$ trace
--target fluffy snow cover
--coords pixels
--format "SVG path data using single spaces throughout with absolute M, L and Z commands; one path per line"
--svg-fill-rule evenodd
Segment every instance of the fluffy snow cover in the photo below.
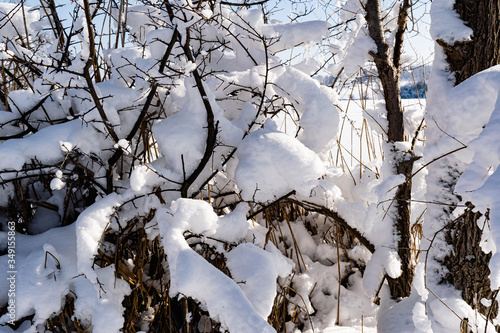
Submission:
M 276 277 L 285 276 L 290 272 L 291 267 L 282 257 L 265 251 L 248 242 L 240 245 L 228 253 L 228 264 L 233 276 L 233 280 L 207 262 L 204 258 L 191 249 L 184 238 L 183 233 L 188 230 L 197 234 L 210 234 L 210 230 L 217 229 L 218 217 L 207 202 L 196 200 L 178 199 L 172 203 L 170 212 L 162 211 L 158 214 L 158 223 L 162 240 L 168 259 L 171 277 L 171 284 L 170 293 L 173 298 L 179 293 L 196 298 L 208 309 L 209 313 L 231 332 L 275 332 L 266 321 L 274 301 L 276 290 Z M 245 281 L 244 287 L 240 288 L 236 281 Z M 236 227 L 236 236 L 239 232 Z
M 386 248 L 380 248 L 375 251 L 367 265 L 365 273 L 368 278 L 363 280 L 365 290 L 369 296 L 374 296 L 378 290 L 379 285 L 386 274 L 392 278 L 398 278 L 401 274 L 401 264 L 397 252 Z
M 464 202 L 471 201 L 479 211 L 485 212 L 489 209 L 493 215 L 497 214 L 498 200 L 492 189 L 497 189 L 497 175 L 496 171 L 500 163 L 498 145 L 499 102 L 500 82 L 500 67 L 496 66 L 475 75 L 454 88 L 444 93 L 444 97 L 440 97 L 441 105 L 438 112 L 433 113 L 431 126 L 439 126 L 439 129 L 435 129 L 439 138 L 437 144 L 431 145 L 427 148 L 427 158 L 430 160 L 455 150 L 459 150 L 453 156 L 455 163 L 462 165 L 461 173 L 454 190 L 462 197 Z M 499 229 L 495 222 L 497 220 L 490 215 L 491 223 L 491 232 L 485 229 L 485 237 L 489 242 L 482 248 L 492 251 L 493 257 L 490 263 L 492 288 L 495 289 L 499 286 L 500 274 L 495 244 L 500 244 Z
M 376 51 L 376 44 L 369 36 L 366 26 L 364 11 L 360 1 L 348 0 L 344 6 L 345 10 L 341 14 L 345 20 L 352 20 L 352 30 L 345 34 L 338 40 L 334 40 L 330 46 L 335 53 L 338 53 L 339 58 L 343 60 L 338 64 L 330 65 L 329 71 L 335 75 L 342 74 L 342 77 L 349 78 L 356 74 L 365 65 L 367 61 L 371 60 L 370 51 Z
M 290 67 L 276 80 L 276 84 L 284 89 L 286 93 L 290 95 L 290 99 L 297 102 L 296 108 L 300 115 L 300 124 L 303 130 L 299 134 L 298 139 L 307 147 L 320 155 L 325 156 L 332 147 L 338 135 L 339 127 L 340 123 L 339 114 L 335 104 L 337 97 L 333 90 L 320 85 L 317 81 L 311 79 L 304 73 L 294 68 Z
M 200 130 L 207 126 L 206 114 L 201 97 L 195 87 L 193 79 L 186 82 L 179 82 L 174 96 L 178 94 L 180 98 L 175 101 L 172 107 L 180 110 L 158 123 L 153 128 L 154 134 L 159 143 L 166 160 L 172 165 L 173 169 L 181 173 L 184 167 L 185 173 L 190 174 L 197 166 L 198 161 L 202 158 L 205 146 L 206 136 L 206 130 Z
M 286 258 L 268 238 L 269 229 L 254 221 L 246 221 L 250 208 L 245 201 L 214 211 L 214 201 L 179 199 L 179 186 L 198 166 L 206 148 L 207 124 L 206 98 L 213 109 L 216 124 L 217 146 L 211 159 L 190 189 L 190 196 L 215 171 L 220 184 L 210 181 L 208 186 L 233 188 L 237 200 L 267 202 L 293 191 L 308 198 L 324 176 L 326 156 L 338 137 L 340 121 L 336 93 L 297 69 L 282 67 L 275 53 L 302 44 L 309 46 L 330 35 L 329 25 L 322 21 L 267 24 L 260 10 L 233 11 L 223 6 L 211 8 L 205 4 L 195 13 L 187 2 L 178 3 L 185 16 L 171 20 L 167 12 L 146 4 L 129 6 L 126 16 L 111 7 L 114 25 L 127 19 L 128 44 L 123 48 L 103 50 L 102 56 L 112 76 L 90 85 L 80 73 L 91 57 L 90 31 L 83 9 L 81 1 L 73 27 L 79 47 L 67 72 L 48 70 L 32 83 L 33 89 L 10 91 L 11 110 L 0 112 L 4 137 L 15 137 L 0 143 L 0 169 L 3 181 L 42 170 L 48 174 L 45 183 L 30 184 L 45 206 L 33 204 L 34 216 L 27 230 L 34 235 L 17 237 L 18 285 L 18 317 L 34 315 L 33 322 L 23 324 L 19 331 L 37 332 L 55 314 L 60 314 L 68 297 L 74 301 L 74 317 L 95 332 L 118 332 L 125 323 L 123 301 L 138 286 L 121 279 L 114 264 L 100 267 L 95 258 L 117 250 L 106 236 L 123 231 L 124 226 L 154 212 L 146 230 L 151 240 L 158 236 L 166 256 L 160 264 L 170 277 L 170 297 L 190 297 L 230 332 L 275 332 L 267 320 L 274 306 L 280 281 L 288 279 L 297 262 Z M 329 264 L 327 258 L 339 261 L 330 245 L 320 245 L 300 223 L 293 223 L 294 235 L 286 234 L 287 242 L 295 236 L 304 244 L 304 257 L 310 267 L 315 259 Z M 287 108 L 291 103 L 297 112 L 293 120 L 299 131 L 298 137 L 278 130 L 272 121 L 264 123 L 271 108 Z M 213 266 L 186 237 L 192 234 L 225 258 L 230 277 Z M 191 39 L 195 59 L 188 59 L 177 43 L 187 43 L 185 32 L 204 20 L 199 31 L 205 39 L 220 42 L 220 48 Z M 47 43 L 35 60 L 52 65 L 58 60 L 57 43 L 48 32 Z M 311 304 L 324 305 L 324 327 L 332 326 L 329 314 L 336 305 L 335 298 L 314 294 Z M 48 22 L 29 25 L 40 18 L 38 9 L 26 14 L 28 34 L 34 34 Z M 14 56 L 31 61 L 33 55 L 19 46 L 1 54 L 4 60 Z M 3 3 L 0 8 L 17 10 L 11 21 L 17 28 L 25 25 L 18 6 Z M 19 134 L 25 128 L 16 122 L 27 114 L 36 125 L 35 130 Z M 206 96 L 201 96 L 192 74 L 195 70 L 208 76 L 203 78 Z M 153 83 L 159 84 L 147 114 L 141 114 Z M 162 73 L 158 68 L 168 44 L 176 43 Z M 132 132 L 139 116 L 145 116 L 146 136 Z M 18 37 L 10 24 L 2 25 L 2 38 Z M 15 195 L 7 183 L 1 200 L 7 204 Z M 106 172 L 113 155 L 121 158 L 113 173 Z M 345 323 L 359 323 L 359 318 L 346 312 L 342 317 Z M 7 247 L 7 232 L 1 231 L 2 250 Z M 174 28 L 181 32 L 180 41 L 172 40 Z M 331 288 L 324 273 L 321 290 Z M 363 312 L 373 318 L 373 310 L 369 305 Z M 353 301 L 355 294 L 345 289 L 344 293 Z M 5 277 L 1 282 L 2 290 L 9 287 Z M 67 217 L 68 206 L 74 209 L 74 216 Z M 84 183 L 88 176 L 96 181 L 92 184 Z M 278 102 L 272 99 L 278 94 L 284 96 Z M 2 294 L 2 306 L 10 300 Z M 333 185 L 322 184 L 338 194 Z M 59 228 L 67 220 L 73 224 Z M 127 260 L 125 264 L 132 271 L 132 264 Z M 2 316 L 3 324 L 10 319 Z
M 75 146 L 88 153 L 97 153 L 101 147 L 96 140 L 92 140 L 92 137 L 100 136 L 93 129 L 88 127 L 79 120 L 74 120 L 64 124 L 51 126 L 25 138 L 9 140 L 0 144 L 0 170 L 21 170 L 24 164 L 36 157 L 45 163 L 51 163 L 60 160 L 60 157 L 66 154 L 61 148 L 61 141 L 67 142 Z
M 122 303 L 124 296 L 130 293 L 130 287 L 125 281 L 115 279 L 113 265 L 91 271 L 99 279 L 99 285 L 77 274 L 78 248 L 74 246 L 77 240 L 76 224 L 65 227 L 52 229 L 40 235 L 30 236 L 18 234 L 16 238 L 16 262 L 18 262 L 16 278 L 16 315 L 20 318 L 34 313 L 33 324 L 29 327 L 24 328 L 26 332 L 39 332 L 44 322 L 55 313 L 59 312 L 66 295 L 73 293 L 79 295 L 75 303 L 75 315 L 89 324 L 91 319 L 94 324 L 93 332 L 119 332 L 124 322 L 122 314 L 124 309 Z M 4 290 L 8 290 L 7 270 L 2 270 L 0 286 Z M 2 267 L 7 267 L 8 256 L 1 256 L 0 260 Z M 5 314 L 0 319 L 0 323 L 4 324 L 11 319 Z M 3 304 L 8 301 L 7 294 L 3 292 L 0 300 Z
M 268 27 L 273 29 L 276 35 L 280 40 L 272 46 L 272 50 L 282 50 L 291 48 L 302 43 L 306 40 L 310 40 L 309 44 L 320 43 L 322 39 L 329 35 L 328 29 L 330 25 L 324 21 L 308 21 L 306 22 L 282 23 L 269 24 Z
M 430 16 L 431 14 L 431 24 L 430 31 L 431 37 L 435 40 L 442 40 L 451 46 L 456 42 L 467 41 L 471 39 L 473 32 L 471 28 L 467 27 L 453 8 L 456 0 L 442 0 L 435 3 L 431 6 Z
M 122 332 L 127 297 L 140 287 L 157 288 L 146 271 L 138 284 L 122 279 L 115 264 L 96 258 L 119 249 L 106 237 L 142 229 L 151 244 L 156 241 L 165 255 L 155 263 L 168 279 L 168 296 L 179 299 L 189 297 L 225 330 L 235 333 L 276 331 L 270 324 L 276 304 L 281 304 L 287 332 L 456 332 L 463 317 L 479 331 L 485 331 L 486 321 L 465 303 L 457 290 L 440 282 L 446 273 L 439 261 L 447 254 L 442 225 L 461 210 L 451 213 L 435 203 L 458 204 L 457 194 L 483 212 L 489 211 L 489 228 L 483 235 L 482 249 L 493 254 L 490 264 L 492 289 L 500 289 L 500 198 L 500 133 L 500 65 L 482 72 L 454 88 L 442 50 L 437 49 L 427 106 L 425 150 L 419 141 L 414 154 L 423 156 L 413 169 L 431 163 L 413 176 L 412 228 L 423 231 L 411 296 L 399 302 L 391 301 L 385 277 L 397 278 L 402 272 L 393 222 L 396 216 L 393 199 L 404 177 L 394 173 L 394 164 L 410 147 L 410 142 L 382 143 L 387 125 L 385 106 L 372 91 L 373 101 L 341 98 L 335 89 L 321 84 L 309 74 L 321 65 L 315 58 L 287 67 L 277 54 L 284 50 L 327 42 L 339 61 L 325 68 L 349 86 L 368 84 L 346 81 L 366 64 L 375 45 L 368 35 L 362 1 L 342 1 L 341 19 L 350 21 L 348 31 L 337 40 L 328 39 L 331 26 L 325 21 L 282 23 L 265 21 L 261 10 L 234 9 L 202 2 L 195 11 L 189 1 L 178 1 L 174 18 L 153 4 L 131 5 L 126 15 L 111 7 L 115 28 L 127 18 L 127 46 L 102 51 L 102 59 L 110 69 L 103 81 L 89 86 L 81 72 L 90 55 L 89 29 L 81 7 L 74 24 L 80 44 L 67 71 L 46 70 L 32 81 L 32 89 L 10 91 L 8 95 L 10 108 L 0 111 L 0 129 L 5 140 L 0 142 L 1 208 L 21 202 L 25 211 L 0 216 L 0 250 L 8 254 L 8 221 L 16 224 L 16 318 L 34 316 L 17 329 L 1 326 L 7 332 L 42 332 L 50 319 L 62 313 L 67 297 L 75 302 L 72 316 L 94 332 Z M 19 5 L 0 3 L 0 20 L 12 19 L 0 28 L 2 59 L 32 59 L 55 66 L 57 42 L 50 36 L 37 54 L 20 46 L 8 47 L 4 40 L 38 34 L 48 21 L 40 21 L 40 9 L 24 7 L 24 19 Z M 432 37 L 450 43 L 470 40 L 471 32 L 453 11 L 453 0 L 435 1 L 432 5 Z M 181 199 L 180 187 L 199 166 L 207 144 L 207 101 L 215 117 L 216 145 L 209 160 Z M 424 116 L 425 102 L 408 101 L 405 107 L 405 133 L 412 137 Z M 328 214 L 319 214 L 315 206 L 336 215 L 374 246 L 373 254 Z M 398 5 L 383 11 L 388 41 L 392 44 Z M 0 291 L 9 290 L 8 271 L 0 271 Z M 192 57 L 187 57 L 178 43 L 186 43 L 189 29 Z M 201 96 L 193 72 L 200 72 L 206 96 Z M 287 195 L 306 204 L 302 207 L 287 201 L 274 202 Z M 153 85 L 158 85 L 148 110 L 143 109 Z M 0 307 L 5 308 L 11 296 L 0 292 Z M 9 255 L 1 255 L 0 267 L 8 267 Z M 120 263 L 134 271 L 133 258 Z M 139 131 L 133 133 L 138 117 L 144 117 Z M 109 162 L 117 155 L 119 160 L 111 173 Z M 216 254 L 223 260 L 219 267 L 211 262 Z M 38 126 L 27 130 L 21 119 Z M 7 313 L 0 318 L 0 325 L 10 321 Z M 166 66 L 160 71 L 159 64 L 167 54 Z M 140 314 L 146 317 L 155 310 L 151 307 Z M 172 40 L 176 28 L 180 34 L 179 40 Z M 267 215 L 256 214 L 265 206 Z M 131 240 L 122 246 L 137 246 Z M 103 122 L 101 111 L 110 121 Z
M 26 6 L 21 6 L 20 4 L 8 3 L 0 3 L 0 42 L 5 42 L 11 39 L 16 39 L 20 37 L 25 37 L 32 34 L 35 30 L 31 28 L 31 24 L 39 20 L 40 16 L 39 11 L 33 8 Z
M 235 281 L 240 282 L 240 287 L 258 314 L 262 319 L 266 320 L 272 309 L 276 292 L 276 281 L 279 276 L 286 277 L 291 270 L 291 265 L 278 254 L 268 252 L 250 243 L 242 243 L 226 255 L 227 260 L 227 264 Z
M 240 145 L 237 152 L 238 164 L 235 173 L 235 179 L 241 189 L 244 200 L 260 202 L 270 201 L 294 190 L 303 195 L 309 196 L 311 189 L 318 184 L 318 180 L 324 173 L 324 167 L 322 162 L 316 154 L 296 139 L 282 132 L 270 129 L 264 129 L 253 132 L 247 136 Z
M 500 243 L 500 227 L 498 220 L 500 205 L 500 200 L 496 194 L 499 184 L 499 175 L 497 171 L 500 163 L 500 152 L 498 144 L 500 137 L 498 130 L 500 123 L 500 66 L 495 66 L 474 76 L 460 85 L 450 92 L 450 96 L 454 101 L 452 107 L 462 102 L 462 110 L 469 108 L 469 113 L 462 112 L 461 116 L 464 123 L 472 126 L 465 128 L 462 124 L 461 129 L 470 135 L 464 137 L 464 144 L 467 144 L 467 154 L 458 155 L 461 160 L 468 165 L 458 181 L 455 190 L 462 196 L 463 200 L 472 202 L 480 212 L 490 211 L 490 224 L 491 236 L 486 229 L 486 238 L 490 241 L 487 245 L 493 256 L 490 263 L 490 277 L 493 290 L 500 288 L 500 274 L 499 255 L 495 249 Z M 483 93 L 481 100 L 476 100 L 479 92 Z M 470 112 L 472 106 L 480 112 Z
M 84 274 L 92 283 L 96 283 L 96 275 L 92 267 L 94 257 L 97 253 L 98 246 L 105 228 L 109 225 L 111 216 L 115 210 L 121 203 L 120 196 L 116 194 L 112 194 L 99 201 L 80 215 L 76 223 L 77 240 L 76 247 L 79 254 L 77 260 L 77 265 L 80 272 Z

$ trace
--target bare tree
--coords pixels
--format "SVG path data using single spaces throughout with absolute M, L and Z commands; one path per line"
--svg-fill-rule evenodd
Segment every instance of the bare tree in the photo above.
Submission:
M 403 110 L 401 103 L 400 77 L 401 73 L 401 57 L 403 49 L 404 34 L 407 26 L 408 14 L 411 4 L 409 0 L 403 1 L 400 6 L 397 21 L 397 28 L 394 45 L 392 51 L 385 37 L 385 30 L 383 23 L 380 4 L 380 0 L 368 0 L 365 6 L 367 23 L 370 36 L 374 41 L 377 47 L 377 52 L 370 52 L 376 65 L 379 78 L 381 82 L 387 111 L 388 126 L 387 141 L 393 145 L 394 167 L 394 173 L 405 176 L 405 181 L 398 187 L 393 204 L 397 213 L 394 219 L 394 228 L 399 238 L 397 251 L 401 260 L 402 275 L 396 279 L 388 277 L 392 297 L 396 299 L 409 296 L 414 276 L 414 260 L 412 256 L 413 245 L 411 232 L 411 204 L 412 176 L 413 164 L 417 158 L 414 153 L 415 141 L 409 151 L 399 151 L 394 144 L 400 141 L 404 141 L 404 133 Z

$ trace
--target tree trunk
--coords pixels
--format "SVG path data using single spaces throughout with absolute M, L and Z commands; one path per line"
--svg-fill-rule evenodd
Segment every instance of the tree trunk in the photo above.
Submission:
M 464 212 L 446 232 L 446 242 L 453 245 L 453 251 L 444 259 L 444 263 L 450 272 L 446 276 L 446 281 L 462 291 L 462 296 L 465 301 L 472 306 L 477 308 L 479 312 L 491 318 L 495 318 L 498 313 L 498 304 L 495 300 L 490 307 L 485 305 L 480 301 L 483 299 L 492 300 L 494 293 L 490 287 L 490 280 L 486 277 L 490 274 L 489 263 L 492 253 L 485 254 L 480 247 L 482 231 L 477 222 L 482 215 L 480 212 L 473 212 L 473 206 L 468 206 L 471 207 Z
M 441 40 L 436 41 L 442 46 L 447 56 L 447 60 L 450 66 L 450 71 L 455 73 L 456 80 L 455 84 L 457 85 L 477 73 L 500 63 L 500 0 L 456 0 L 454 8 L 464 22 L 468 26 L 473 30 L 473 39 L 469 42 L 457 42 L 453 45 L 449 45 Z
M 401 72 L 400 63 L 404 35 L 410 4 L 410 0 L 405 0 L 401 5 L 399 13 L 395 44 L 392 59 L 389 46 L 384 35 L 384 30 L 379 0 L 367 0 L 365 8 L 368 28 L 370 36 L 377 46 L 377 53 L 370 52 L 377 68 L 379 78 L 381 82 L 387 111 L 388 126 L 387 141 L 393 143 L 404 140 L 404 133 L 403 110 L 401 102 L 400 76 Z M 413 151 L 402 152 L 397 150 L 393 145 L 393 152 L 396 157 L 394 164 L 394 172 L 405 176 L 406 181 L 398 187 L 394 201 L 397 215 L 394 219 L 394 229 L 398 237 L 398 254 L 401 260 L 402 275 L 395 279 L 387 277 L 392 297 L 397 300 L 410 295 L 414 274 L 414 262 L 412 255 L 413 244 L 411 234 L 411 208 L 412 171 L 415 158 Z
M 463 299 L 472 307 L 490 318 L 496 317 L 498 310 L 498 304 L 495 300 L 490 307 L 484 306 L 480 300 L 484 298 L 491 300 L 493 298 L 488 277 L 490 271 L 488 267 L 491 255 L 483 252 L 480 246 L 482 231 L 477 225 L 477 221 L 482 214 L 478 212 L 473 213 L 471 204 L 468 209 L 447 231 L 446 240 L 453 248 L 452 252 L 445 258 L 444 263 L 450 273 L 446 276 L 446 280 L 462 292 Z M 500 63 L 500 0 L 456 0 L 454 7 L 460 17 L 473 31 L 473 37 L 471 41 L 465 42 L 457 42 L 452 46 L 441 40 L 436 41 L 444 50 L 451 70 L 455 75 L 456 80 L 455 85 L 459 84 L 475 74 Z M 450 184 L 452 190 L 454 184 Z

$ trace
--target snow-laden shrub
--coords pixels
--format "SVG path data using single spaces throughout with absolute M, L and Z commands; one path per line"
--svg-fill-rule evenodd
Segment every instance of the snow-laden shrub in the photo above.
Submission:
M 6 330 L 39 332 L 64 326 L 77 331 L 92 328 L 92 332 L 140 331 L 174 331 L 183 329 L 226 329 L 232 332 L 272 332 L 273 326 L 280 330 L 289 314 L 308 307 L 297 295 L 286 300 L 293 264 L 275 246 L 285 246 L 285 238 L 270 240 L 271 230 L 248 218 L 258 208 L 291 192 L 306 197 L 319 190 L 329 150 L 338 136 L 339 118 L 335 93 L 295 68 L 283 66 L 276 53 L 303 43 L 317 43 L 329 34 L 326 22 L 289 23 L 265 23 L 261 10 L 234 8 L 208 2 L 150 3 L 116 7 L 115 2 L 91 3 L 85 0 L 75 3 L 71 25 L 63 28 L 57 7 L 0 6 L 14 27 L 24 11 L 28 29 L 2 32 L 0 48 L 4 72 L 9 78 L 2 93 L 0 160 L 2 223 L 2 268 L 11 263 L 15 278 L 15 297 L 2 292 L 0 304 L 6 311 L 0 319 Z M 297 136 L 286 134 L 279 126 L 286 116 L 296 124 Z M 15 256 L 7 256 L 9 228 L 15 229 Z M 308 239 L 308 233 L 298 222 L 288 228 Z M 9 290 L 8 271 L 2 271 L 0 289 Z M 99 27 L 111 26 L 113 34 L 99 34 Z M 286 308 L 282 315 L 274 313 L 277 302 Z M 11 301 L 15 300 L 15 312 L 9 312 Z
M 439 184 L 424 182 L 425 165 L 439 160 L 457 140 L 443 133 L 422 159 L 423 104 L 404 105 L 405 141 L 386 143 L 388 121 L 379 83 L 375 75 L 361 76 L 374 46 L 366 28 L 365 9 L 358 0 L 345 1 L 338 17 L 345 21 L 346 32 L 330 36 L 333 29 L 324 21 L 278 23 L 263 14 L 263 8 L 210 1 L 140 1 L 136 3 L 81 0 L 59 8 L 44 0 L 42 7 L 0 4 L 0 45 L 2 84 L 0 95 L 0 252 L 0 266 L 9 268 L 0 272 L 1 331 L 183 332 L 211 331 L 254 332 L 331 330 L 334 325 L 362 326 L 359 330 L 431 330 L 433 326 L 453 331 L 458 318 L 448 319 L 446 305 L 431 297 L 427 286 L 437 287 L 459 315 L 473 317 L 474 310 L 452 291 L 431 284 L 419 245 L 424 233 L 429 240 L 439 233 L 433 220 L 424 227 L 425 195 L 434 192 L 441 202 L 447 201 Z M 481 98 L 481 93 L 453 90 L 432 119 L 454 134 L 463 127 L 463 120 L 449 116 L 454 112 L 468 113 L 471 104 L 492 111 L 471 117 L 460 140 L 472 146 L 457 162 L 464 175 L 456 189 L 487 206 L 497 204 L 493 197 L 495 174 L 498 154 L 485 154 L 479 149 L 495 135 L 496 114 L 492 112 L 498 89 L 489 83 L 483 85 L 493 98 Z M 395 200 L 400 185 L 410 180 L 394 171 L 395 165 L 410 159 L 415 171 L 411 175 L 411 207 L 412 263 L 416 264 L 412 295 L 395 306 L 385 281 L 399 277 L 403 267 L 398 252 Z M 302 44 L 309 54 L 328 37 L 329 51 L 334 53 L 325 64 L 310 58 L 300 62 L 284 61 L 283 52 Z M 394 36 L 398 6 L 389 6 L 382 15 L 389 42 Z M 334 79 L 326 86 L 311 77 L 320 74 Z M 434 276 L 443 274 L 443 267 L 430 260 Z M 494 69 L 480 82 L 496 82 Z M 498 285 L 498 270 L 493 270 L 493 282 Z M 437 256 L 446 254 L 445 248 L 436 248 Z M 497 239 L 495 228 L 487 240 Z M 473 321 L 483 328 L 484 319 Z

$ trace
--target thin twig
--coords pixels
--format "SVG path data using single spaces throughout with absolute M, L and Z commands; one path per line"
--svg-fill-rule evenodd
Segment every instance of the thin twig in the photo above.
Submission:
M 259 214 L 265 210 L 275 205 L 281 201 L 291 196 L 296 194 L 296 192 L 297 191 L 293 190 L 291 191 L 269 204 L 264 206 L 255 212 L 251 214 L 248 216 L 247 217 L 248 220 L 251 219 Z

